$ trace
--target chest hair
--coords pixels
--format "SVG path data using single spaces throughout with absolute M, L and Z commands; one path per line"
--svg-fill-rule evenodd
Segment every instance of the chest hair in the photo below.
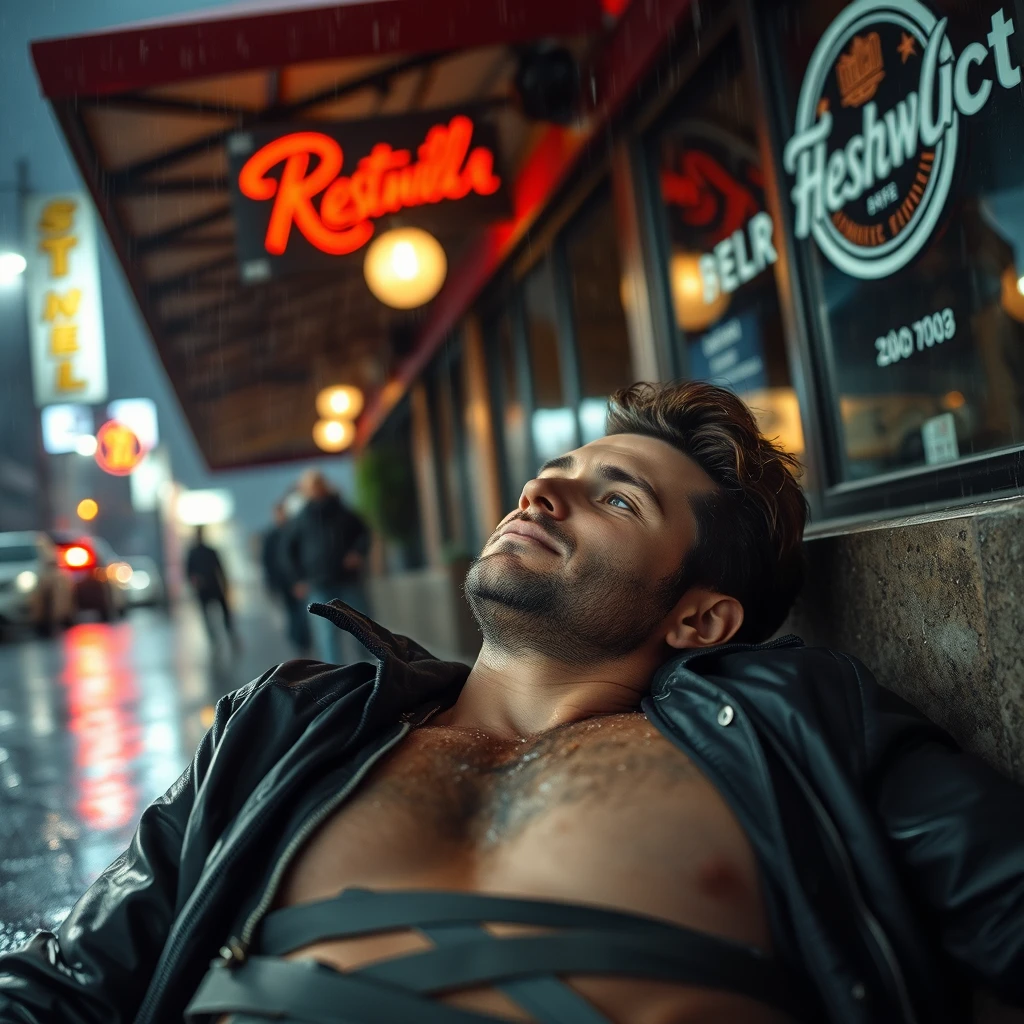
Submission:
M 638 787 L 664 792 L 703 780 L 686 756 L 667 741 L 639 713 L 598 717 L 560 727 L 526 741 L 504 743 L 472 730 L 428 726 L 412 733 L 403 744 L 369 776 L 351 810 L 371 807 L 375 813 L 408 815 L 421 825 L 428 825 L 439 838 L 486 847 L 513 838 L 540 815 L 567 805 L 599 802 L 602 808 L 612 809 L 617 802 L 634 800 Z

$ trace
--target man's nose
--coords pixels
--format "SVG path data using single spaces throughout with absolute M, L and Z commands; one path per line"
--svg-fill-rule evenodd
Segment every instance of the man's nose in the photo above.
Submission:
M 561 520 L 566 518 L 569 512 L 568 488 L 565 481 L 552 477 L 546 478 L 534 478 L 527 482 L 521 494 L 519 505 L 521 511 L 537 510 L 555 519 Z

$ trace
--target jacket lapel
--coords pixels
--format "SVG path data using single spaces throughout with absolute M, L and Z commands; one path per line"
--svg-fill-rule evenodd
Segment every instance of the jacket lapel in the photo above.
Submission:
M 454 701 L 471 671 L 464 663 L 439 660 L 414 640 L 392 632 L 339 600 L 335 599 L 328 603 L 313 603 L 308 607 L 311 612 L 326 618 L 358 639 L 378 660 L 377 675 L 357 735 L 363 735 L 365 731 L 389 725 L 432 700 L 441 703 Z

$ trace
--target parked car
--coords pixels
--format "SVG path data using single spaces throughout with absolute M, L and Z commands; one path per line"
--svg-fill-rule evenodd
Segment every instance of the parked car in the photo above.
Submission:
M 54 538 L 56 543 L 58 564 L 73 584 L 76 608 L 80 610 L 97 610 L 102 621 L 110 621 L 123 615 L 126 605 L 124 593 L 117 580 L 118 567 L 127 565 L 119 560 L 110 547 L 103 539 L 95 537 L 75 537 L 58 533 Z
M 153 559 L 145 556 L 131 556 L 125 559 L 131 570 L 131 574 L 122 586 L 129 607 L 163 605 L 166 599 L 162 578 L 156 563 Z
M 48 635 L 61 626 L 72 623 L 75 608 L 72 584 L 59 570 L 57 552 L 52 541 L 45 533 L 33 531 L 0 533 L 0 625 L 31 625 L 42 635 Z

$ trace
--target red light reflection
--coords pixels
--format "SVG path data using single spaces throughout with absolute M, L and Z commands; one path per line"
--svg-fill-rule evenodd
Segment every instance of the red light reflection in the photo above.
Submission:
M 64 637 L 65 665 L 61 680 L 68 690 L 69 730 L 76 742 L 75 754 L 77 809 L 83 823 L 96 831 L 115 830 L 131 823 L 137 812 L 138 792 L 133 783 L 132 765 L 140 752 L 140 728 L 134 714 L 137 692 L 135 675 L 126 661 L 127 634 L 103 624 L 82 624 L 68 631 Z

